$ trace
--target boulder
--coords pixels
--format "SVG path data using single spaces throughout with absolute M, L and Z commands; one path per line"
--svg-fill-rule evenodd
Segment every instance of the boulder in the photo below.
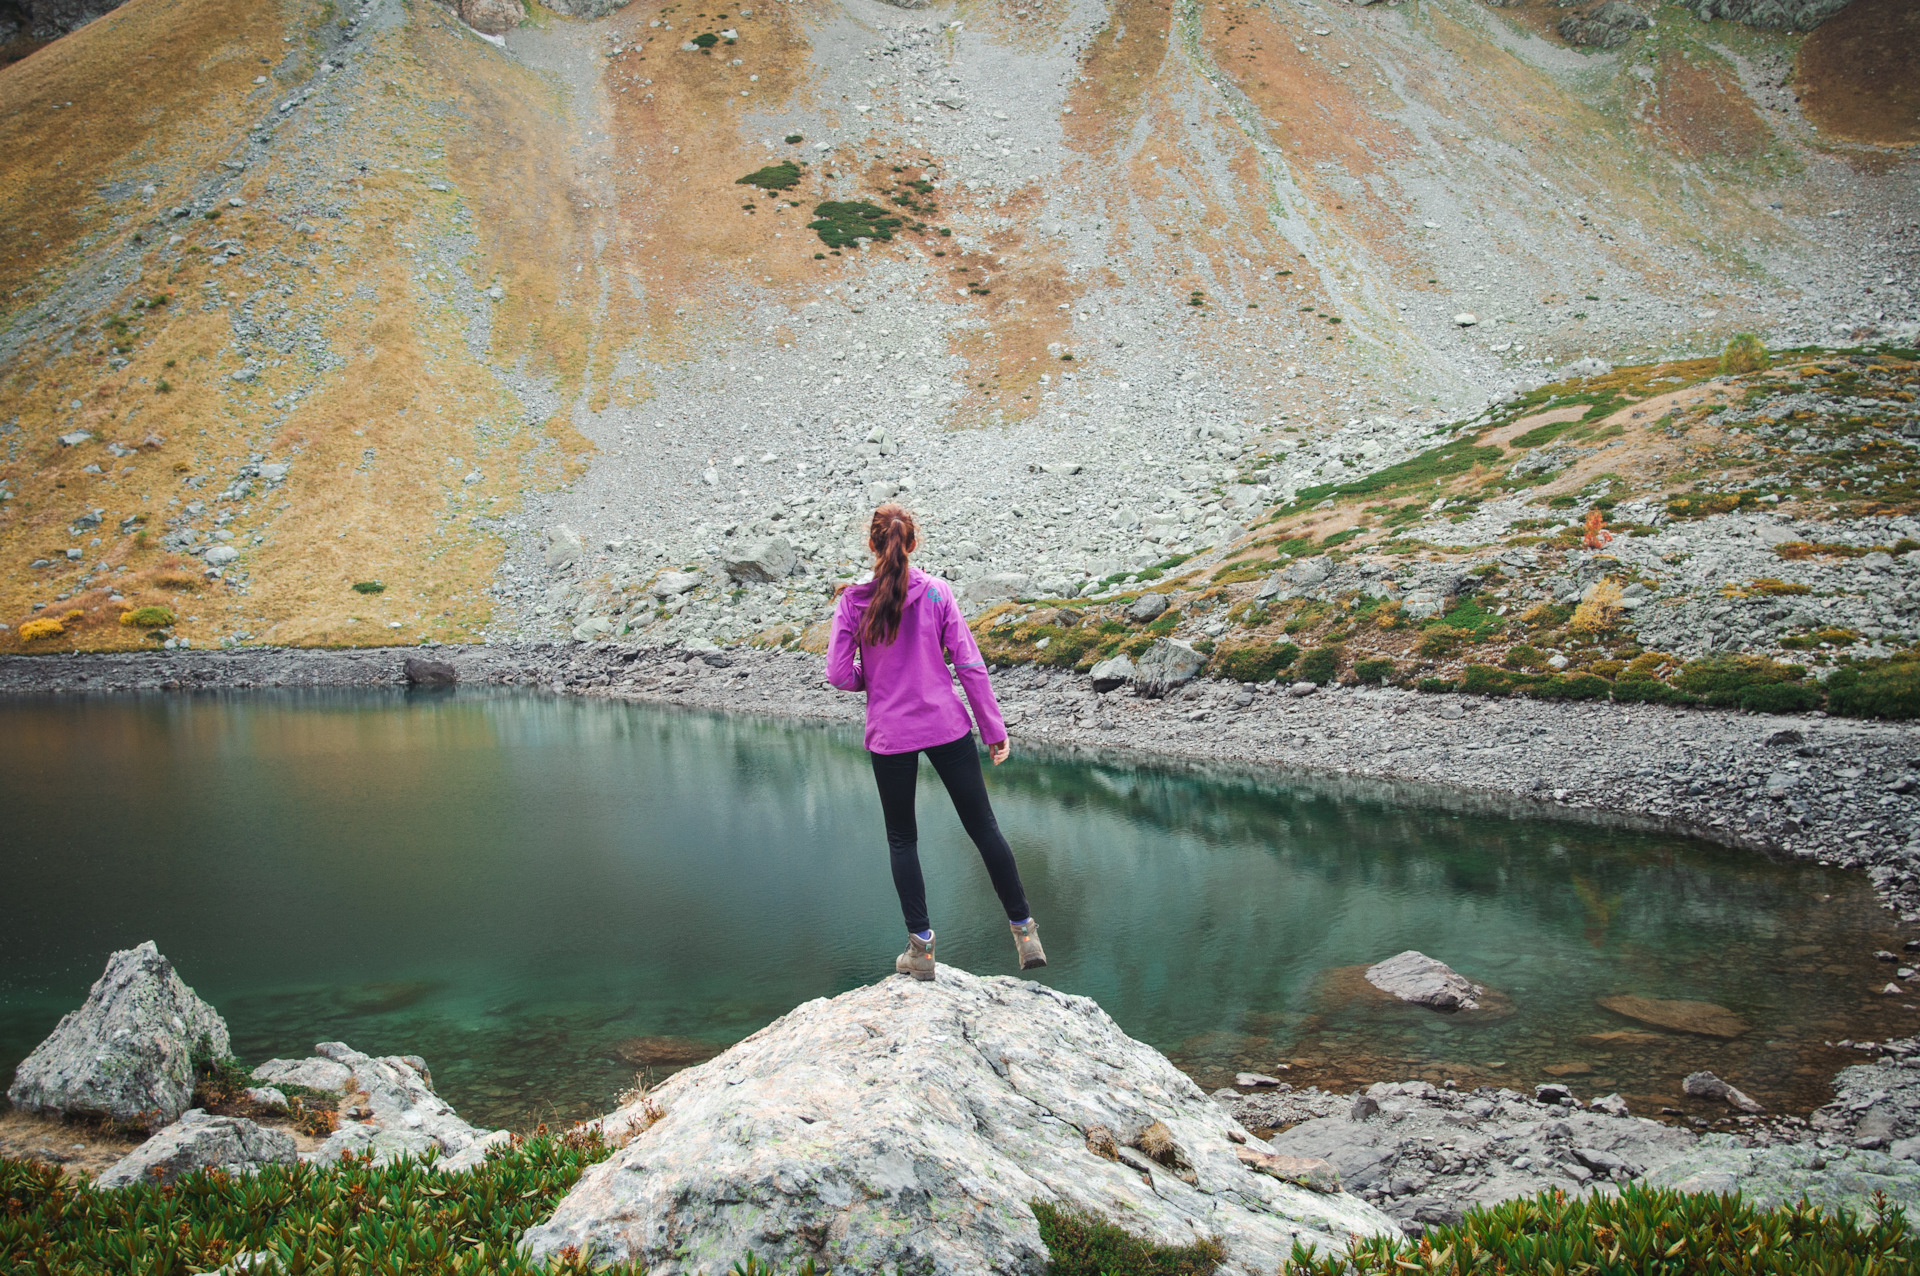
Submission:
M 410 685 L 439 686 L 452 686 L 458 682 L 458 673 L 452 663 L 420 657 L 408 657 L 404 663 L 403 670 L 405 681 Z
M 521 0 L 459 0 L 459 15 L 469 27 L 484 34 L 498 37 L 517 27 L 526 20 L 527 14 Z
M 1648 16 L 1621 0 L 1607 0 L 1595 8 L 1564 18 L 1556 28 L 1563 39 L 1572 45 L 1611 49 L 1623 46 L 1635 31 L 1651 28 L 1653 24 Z
M 1136 694 L 1152 698 L 1162 697 L 1169 691 L 1192 680 L 1206 665 L 1207 657 L 1184 642 L 1167 637 L 1156 640 L 1135 666 L 1134 683 Z
M 1669 1030 L 1730 1039 L 1744 1034 L 1751 1027 L 1746 1021 L 1726 1008 L 1710 1003 L 1680 1000 L 1659 1000 L 1624 994 L 1598 998 L 1598 1004 L 1603 1008 L 1633 1020 Z
M 1477 998 L 1484 990 L 1439 961 L 1414 950 L 1409 950 L 1367 968 L 1365 976 L 1370 984 L 1399 999 L 1443 1011 L 1472 1010 L 1481 1008 Z
M 1739 1194 L 1759 1208 L 1793 1205 L 1804 1199 L 1824 1210 L 1849 1209 L 1859 1216 L 1899 1217 L 1903 1210 L 1909 1220 L 1920 1217 L 1920 1167 L 1878 1151 L 1819 1146 L 1812 1142 L 1745 1149 L 1732 1135 L 1714 1134 L 1702 1137 L 1692 1151 L 1650 1172 L 1643 1181 L 1647 1186 L 1702 1193 Z M 1881 1211 L 1875 1193 L 1884 1194 L 1888 1209 Z
M 767 583 L 782 580 L 791 575 L 797 561 L 793 547 L 784 537 L 776 537 L 753 544 L 736 556 L 729 557 L 724 562 L 724 568 L 728 576 L 736 581 Z
M 597 1263 L 638 1260 L 657 1276 L 725 1270 L 751 1251 L 778 1271 L 810 1259 L 836 1271 L 912 1271 L 927 1276 L 1044 1271 L 1050 1262 L 1030 1204 L 1041 1201 L 1121 1219 L 1130 1231 L 1170 1245 L 1218 1236 L 1228 1252 L 1223 1272 L 1271 1275 L 1298 1240 L 1324 1252 L 1344 1252 L 1350 1235 L 1387 1235 L 1390 1220 L 1352 1195 L 1315 1192 L 1241 1163 L 1234 1142 L 1251 1136 L 1156 1050 L 1125 1035 L 1094 1002 L 1008 977 L 980 978 L 945 965 L 931 984 L 898 977 L 803 1005 L 711 1061 L 674 1075 L 640 1101 L 595 1123 L 622 1150 L 585 1173 L 548 1220 L 525 1235 L 530 1256 L 541 1261 L 571 1245 Z
M 506 1137 L 504 1132 L 487 1132 L 467 1124 L 434 1092 L 426 1063 L 417 1056 L 370 1057 L 339 1042 L 323 1042 L 315 1046 L 316 1058 L 294 1065 L 279 1059 L 254 1071 L 254 1079 L 298 1084 L 296 1073 L 328 1081 L 339 1075 L 322 1066 L 330 1063 L 348 1073 L 345 1085 L 315 1087 L 343 1091 L 341 1126 L 308 1158 L 317 1162 L 333 1161 L 344 1151 L 371 1155 L 377 1164 L 405 1156 L 438 1155 L 441 1168 L 469 1168 L 481 1159 L 486 1147 Z
M 190 1106 L 196 1063 L 231 1054 L 228 1030 L 222 1018 L 181 980 L 169 961 L 149 942 L 113 954 L 82 1007 L 64 1017 L 51 1035 L 18 1066 L 7 1096 L 17 1108 L 35 1112 L 97 1117 L 157 1129 L 178 1119 Z
M 317 1057 L 303 1060 L 270 1059 L 255 1068 L 251 1074 L 252 1080 L 273 1085 L 290 1085 L 317 1090 L 335 1092 L 344 1091 L 353 1079 L 352 1070 L 330 1059 Z
M 250 1173 L 268 1164 L 295 1165 L 299 1159 L 294 1139 L 288 1134 L 239 1117 L 211 1115 L 200 1109 L 190 1109 L 176 1122 L 167 1126 L 99 1175 L 95 1186 L 105 1190 L 142 1182 L 170 1183 L 197 1170 L 217 1168 L 234 1175 Z
M 1168 600 L 1164 593 L 1148 593 L 1140 596 L 1127 607 L 1125 614 L 1127 619 L 1137 624 L 1144 624 L 1157 618 L 1167 610 Z
M 1693 6 L 1701 20 L 1720 18 L 1740 22 L 1754 27 L 1809 31 L 1845 7 L 1851 0 L 1701 0 Z
M 550 569 L 561 567 L 578 559 L 584 551 L 584 544 L 578 532 L 565 524 L 557 524 L 545 529 L 546 546 L 544 552 L 544 563 Z
M 653 583 L 652 591 L 656 597 L 663 600 L 683 594 L 699 586 L 702 580 L 701 574 L 692 572 L 665 572 Z
M 1765 1111 L 1763 1106 L 1736 1088 L 1723 1081 L 1710 1071 L 1700 1071 L 1688 1075 L 1683 1082 L 1684 1093 L 1692 1097 L 1725 1102 L 1743 1112 L 1758 1114 Z
M 1093 689 L 1101 693 L 1113 691 L 1131 681 L 1135 671 L 1132 661 L 1123 653 L 1096 663 L 1090 671 Z
M 967 581 L 957 592 L 961 600 L 969 604 L 979 604 L 1015 598 L 1026 591 L 1029 586 L 1029 577 L 1023 573 L 991 573 L 975 577 Z

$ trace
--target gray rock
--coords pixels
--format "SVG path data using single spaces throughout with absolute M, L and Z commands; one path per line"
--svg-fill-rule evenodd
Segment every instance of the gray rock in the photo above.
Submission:
M 1093 689 L 1097 692 L 1103 693 L 1115 690 L 1132 680 L 1135 670 L 1131 659 L 1123 653 L 1096 663 L 1090 671 Z
M 1192 680 L 1206 665 L 1207 657 L 1183 641 L 1160 637 L 1136 663 L 1133 679 L 1136 693 L 1149 698 L 1163 697 L 1167 692 Z
M 1910 1224 L 1920 1220 L 1920 1165 L 1875 1151 L 1796 1144 L 1744 1149 L 1731 1135 L 1708 1135 L 1692 1151 L 1646 1175 L 1644 1182 L 1650 1186 L 1729 1194 L 1735 1191 L 1761 1208 L 1797 1203 L 1803 1195 L 1813 1204 L 1824 1209 L 1847 1208 L 1862 1216 L 1872 1213 L 1874 1192 L 1882 1192 L 1893 1206 L 1906 1212 Z
M 1025 592 L 1029 585 L 1029 577 L 1023 573 L 990 573 L 970 579 L 957 591 L 963 602 L 976 605 L 1014 598 Z
M 309 1066 L 331 1061 L 349 1072 L 341 1126 L 307 1159 L 322 1163 L 338 1158 L 342 1151 L 371 1155 L 377 1164 L 401 1157 L 434 1155 L 445 1158 L 440 1164 L 471 1166 L 500 1135 L 473 1127 L 458 1117 L 451 1106 L 434 1093 L 425 1063 L 416 1056 L 370 1057 L 339 1042 L 324 1042 L 314 1048 L 320 1059 L 307 1061 Z
M 298 1161 L 297 1145 L 290 1135 L 239 1117 L 211 1115 L 200 1109 L 191 1109 L 99 1175 L 95 1186 L 106 1190 L 140 1182 L 168 1183 L 199 1170 L 217 1168 L 234 1175 L 250 1173 L 267 1164 L 293 1165 Z
M 626 7 L 630 0 L 552 0 L 546 6 L 556 12 L 576 18 L 597 19 Z
M 59 436 L 58 440 L 62 446 L 67 447 L 79 446 L 91 440 L 94 436 L 89 432 L 82 430 L 75 430 Z
M 1444 1011 L 1479 1009 L 1477 996 L 1485 991 L 1440 961 L 1413 950 L 1408 950 L 1368 968 L 1364 977 L 1374 986 L 1402 1000 Z
M 326 1058 L 311 1058 L 302 1060 L 271 1059 L 256 1067 L 250 1075 L 253 1080 L 268 1084 L 297 1086 L 310 1089 L 334 1092 L 344 1091 L 353 1079 L 353 1071 L 342 1064 Z
M 1593 1099 L 1589 1107 L 1595 1112 L 1618 1117 L 1627 1117 L 1629 1113 L 1629 1104 L 1617 1093 Z
M 584 553 L 584 544 L 578 532 L 564 524 L 556 524 L 546 529 L 545 536 L 544 563 L 550 570 L 573 562 Z
M 1683 1090 L 1689 1096 L 1715 1101 L 1723 1101 L 1744 1112 L 1757 1114 L 1765 1111 L 1763 1106 L 1736 1088 L 1718 1078 L 1711 1071 L 1702 1071 L 1688 1075 L 1683 1082 Z
M 207 550 L 204 557 L 209 566 L 219 567 L 224 566 L 237 560 L 239 556 L 239 551 L 230 545 L 216 545 Z
M 687 572 L 668 572 L 663 574 L 654 582 L 653 592 L 656 597 L 664 600 L 691 591 L 701 583 L 702 578 L 699 573 Z
M 1332 561 L 1324 555 L 1317 555 L 1312 557 L 1300 559 L 1288 565 L 1281 573 L 1287 581 L 1299 588 L 1310 588 L 1325 582 L 1332 572 Z
M 1310 681 L 1296 681 L 1288 686 L 1287 693 L 1290 697 L 1301 698 L 1313 695 L 1320 690 L 1319 685 Z
M 1623 46 L 1635 31 L 1651 28 L 1652 20 L 1622 0 L 1606 0 L 1603 4 L 1583 13 L 1573 15 L 1561 21 L 1556 29 L 1569 44 L 1609 49 Z
M 724 568 L 729 577 L 736 581 L 766 583 L 782 580 L 792 574 L 797 561 L 792 545 L 784 537 L 775 537 L 752 545 L 736 556 L 726 558 Z
M 1606 361 L 1595 357 L 1585 357 L 1571 362 L 1560 369 L 1558 375 L 1561 379 L 1588 378 L 1605 375 L 1613 370 L 1613 365 Z
M 246 1098 L 256 1105 L 270 1110 L 285 1111 L 291 1106 L 283 1091 L 273 1087 L 249 1087 L 244 1092 Z
M 1165 612 L 1168 606 L 1168 597 L 1162 593 L 1145 593 L 1127 607 L 1125 614 L 1127 619 L 1137 624 L 1142 624 L 1152 621 Z
M 51 1035 L 19 1065 L 7 1096 L 17 1108 L 35 1112 L 98 1117 L 155 1129 L 175 1121 L 190 1106 L 196 1063 L 231 1054 L 228 1030 L 220 1016 L 188 987 L 150 941 L 113 954 L 82 1007 L 64 1017 Z
M 1703 20 L 1717 17 L 1757 27 L 1809 31 L 1845 7 L 1850 0 L 1699 0 L 1695 10 Z
M 403 670 L 404 678 L 409 685 L 448 686 L 454 685 L 459 681 L 457 671 L 451 663 L 419 657 L 408 657 L 404 662 Z
M 1233 1139 L 1249 1136 L 1157 1051 L 1126 1036 L 1094 1002 L 1010 978 L 984 979 L 944 966 L 933 984 L 897 978 L 803 1005 L 714 1060 L 676 1074 L 647 1096 L 657 1121 L 639 1103 L 602 1118 L 598 1125 L 623 1149 L 585 1173 L 548 1221 L 527 1233 L 526 1246 L 537 1261 L 572 1244 L 598 1262 L 640 1260 L 657 1276 L 723 1270 L 751 1250 L 778 1269 L 809 1258 L 838 1270 L 911 1271 L 933 1276 L 1041 1271 L 1049 1261 L 1029 1204 L 1038 1199 L 1119 1217 L 1130 1230 L 1168 1244 L 1217 1235 L 1227 1247 L 1226 1271 L 1268 1276 L 1299 1241 L 1323 1250 L 1344 1251 L 1348 1234 L 1386 1235 L 1390 1220 L 1354 1196 L 1319 1194 L 1241 1164 Z M 1167 1162 L 1133 1150 L 1156 1122 L 1171 1140 Z

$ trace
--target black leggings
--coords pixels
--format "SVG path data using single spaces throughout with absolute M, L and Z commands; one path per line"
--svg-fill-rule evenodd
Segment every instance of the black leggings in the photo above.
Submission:
M 916 932 L 930 929 L 924 884 L 917 851 L 915 793 L 920 751 L 926 754 L 944 784 L 968 835 L 975 842 L 1010 921 L 1025 921 L 1030 914 L 1014 858 L 992 812 L 972 732 L 946 744 L 898 754 L 870 753 L 881 802 L 890 852 L 892 873 L 908 930 Z

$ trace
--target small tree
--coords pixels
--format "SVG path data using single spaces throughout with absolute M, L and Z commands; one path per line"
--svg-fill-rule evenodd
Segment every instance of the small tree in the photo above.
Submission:
M 1604 514 L 1599 508 L 1593 508 L 1586 514 L 1582 543 L 1585 548 L 1592 549 L 1602 548 L 1612 540 L 1612 533 L 1604 529 Z
M 1726 345 L 1720 358 L 1719 371 L 1723 374 L 1741 374 L 1761 371 L 1769 368 L 1771 360 L 1769 352 L 1757 335 L 1750 333 L 1741 333 L 1733 336 Z

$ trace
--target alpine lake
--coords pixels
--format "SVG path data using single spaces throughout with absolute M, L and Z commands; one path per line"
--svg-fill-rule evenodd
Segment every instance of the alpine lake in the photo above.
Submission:
M 581 699 L 463 689 L 439 694 L 376 691 L 51 698 L 0 702 L 0 1073 L 10 1070 L 86 993 L 111 951 L 151 939 L 228 1022 L 242 1060 L 304 1056 L 318 1040 L 427 1058 L 440 1091 L 471 1122 L 522 1129 L 608 1111 L 620 1090 L 710 1057 L 800 1003 L 889 976 L 903 936 L 872 777 L 857 731 Z M 1017 739 L 1015 756 L 988 779 L 1052 960 L 1039 980 L 1090 998 L 1211 1090 L 1245 1069 L 1334 1090 L 1409 1078 L 1521 1088 L 1561 1080 L 1584 1098 L 1619 1091 L 1641 1115 L 1678 1102 L 1684 1074 L 1709 1068 L 1777 1111 L 1805 1112 L 1829 1100 L 1832 1073 L 1861 1055 L 1830 1043 L 1909 1035 L 1920 1014 L 1882 989 L 1893 972 L 1872 953 L 1900 945 L 1864 877 L 1669 836 L 1467 810 L 1434 796 L 1285 775 L 1034 752 Z M 920 844 L 942 961 L 984 974 L 1016 974 L 1012 943 L 985 874 L 929 766 L 921 767 Z M 1483 1009 L 1446 1015 L 1386 998 L 1363 980 L 1365 966 L 1409 948 L 1440 958 L 1489 990 Z M 1646 1008 L 1643 1001 L 1709 1003 L 1727 1013 Z

